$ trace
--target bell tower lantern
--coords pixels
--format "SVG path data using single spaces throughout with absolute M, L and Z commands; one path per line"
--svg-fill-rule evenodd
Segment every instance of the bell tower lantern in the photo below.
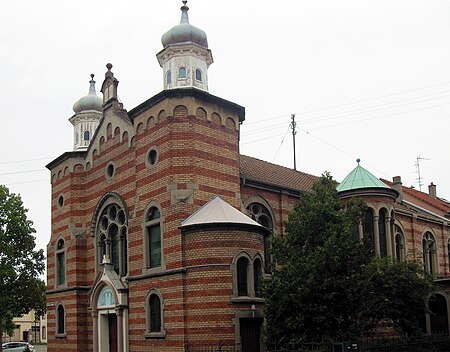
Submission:
M 208 47 L 207 37 L 205 32 L 189 23 L 187 1 L 183 0 L 182 12 L 180 24 L 175 26 L 163 35 L 161 41 L 164 48 L 157 55 L 158 62 L 163 69 L 163 75 L 164 89 L 170 89 L 188 87 L 193 87 L 208 91 L 208 77 L 207 72 L 209 65 L 213 63 L 211 51 Z

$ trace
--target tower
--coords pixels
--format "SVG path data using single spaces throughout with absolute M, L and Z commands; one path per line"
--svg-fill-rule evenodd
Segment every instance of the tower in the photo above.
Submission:
M 187 1 L 183 1 L 181 20 L 179 24 L 163 34 L 161 41 L 164 48 L 157 55 L 158 62 L 163 69 L 163 75 L 164 89 L 170 89 L 186 87 L 193 87 L 208 91 L 208 82 L 207 69 L 213 62 L 211 51 L 208 47 L 207 37 L 205 32 L 189 23 L 188 14 L 189 9 L 186 5 Z
M 102 97 L 97 96 L 95 88 L 94 74 L 91 74 L 90 86 L 88 94 L 80 98 L 73 106 L 73 111 L 76 113 L 68 120 L 74 125 L 74 150 L 86 150 L 88 147 L 94 133 L 99 124 L 100 119 L 102 116 Z

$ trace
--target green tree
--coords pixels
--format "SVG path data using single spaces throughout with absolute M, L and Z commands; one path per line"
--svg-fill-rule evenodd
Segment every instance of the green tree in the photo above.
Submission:
M 266 300 L 265 312 L 266 320 L 266 336 L 268 344 L 275 344 L 279 348 L 294 349 L 304 342 L 341 341 L 354 340 L 373 330 L 381 319 L 389 321 L 399 330 L 411 333 L 418 326 L 416 322 L 418 315 L 424 312 L 424 299 L 432 287 L 430 278 L 424 275 L 416 265 L 403 263 L 395 263 L 390 259 L 375 258 L 370 242 L 357 240 L 356 226 L 366 206 L 361 200 L 356 199 L 344 204 L 340 200 L 336 191 L 336 183 L 329 174 L 325 174 L 316 182 L 311 193 L 303 192 L 298 203 L 290 214 L 286 226 L 286 238 L 274 238 L 272 252 L 275 264 L 272 270 L 272 278 L 265 283 L 264 292 Z
M 4 186 L 0 184 L 0 308 L 0 351 L 3 334 L 3 328 L 10 329 L 13 317 L 28 313 L 32 309 L 42 307 L 44 283 L 38 277 L 44 273 L 44 257 L 43 250 L 35 251 L 35 231 L 32 227 L 32 221 L 28 220 L 26 215 L 27 211 L 23 206 L 20 196 L 12 193 Z

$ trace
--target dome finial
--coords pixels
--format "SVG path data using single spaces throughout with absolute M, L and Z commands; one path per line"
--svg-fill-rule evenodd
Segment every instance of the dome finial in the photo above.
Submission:
M 91 75 L 90 73 L 91 80 L 89 81 L 90 85 L 89 91 L 89 95 L 96 95 L 95 84 L 96 82 L 94 80 L 94 76 L 96 76 L 92 73 Z
M 182 14 L 180 24 L 187 23 L 189 23 L 188 14 L 189 7 L 187 5 L 186 7 L 187 0 L 184 0 L 182 1 L 183 5 L 181 8 Z
M 361 162 L 360 158 L 357 158 L 356 160 L 359 166 L 360 160 Z

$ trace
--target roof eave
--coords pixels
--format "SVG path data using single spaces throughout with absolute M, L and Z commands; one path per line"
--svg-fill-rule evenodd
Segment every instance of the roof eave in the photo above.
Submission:
M 205 91 L 198 89 L 194 87 L 188 87 L 186 88 L 180 88 L 164 90 L 145 101 L 128 112 L 129 117 L 133 120 L 136 116 L 161 102 L 166 99 L 171 98 L 192 97 L 201 99 L 211 103 L 224 106 L 227 108 L 236 112 L 239 118 L 239 122 L 242 123 L 245 119 L 245 109 L 244 107 L 230 101 L 220 98 L 209 93 Z

